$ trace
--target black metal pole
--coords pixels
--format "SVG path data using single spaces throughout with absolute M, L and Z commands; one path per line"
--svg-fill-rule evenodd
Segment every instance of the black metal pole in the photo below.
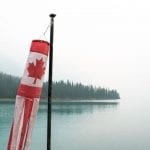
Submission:
M 51 112 L 52 108 L 51 104 L 52 100 L 51 98 L 52 94 L 52 78 L 53 62 L 53 45 L 54 29 L 54 17 L 57 15 L 53 14 L 51 14 L 49 15 L 50 19 L 50 44 L 49 59 L 49 70 L 48 85 L 48 107 L 47 122 L 47 150 L 51 150 Z

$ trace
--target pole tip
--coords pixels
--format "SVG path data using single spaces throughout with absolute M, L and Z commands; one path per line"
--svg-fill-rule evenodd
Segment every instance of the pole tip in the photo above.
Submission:
M 53 13 L 49 15 L 49 17 L 53 18 L 57 15 L 55 14 L 53 14 Z

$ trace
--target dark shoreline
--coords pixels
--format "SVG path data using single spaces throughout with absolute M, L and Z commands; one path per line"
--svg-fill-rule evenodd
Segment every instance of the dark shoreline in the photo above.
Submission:
M 82 105 L 80 104 L 85 105 L 99 105 L 97 104 L 102 105 L 112 105 L 119 104 L 119 100 L 115 99 L 115 100 L 113 99 L 109 100 L 111 99 L 107 100 L 106 99 L 102 100 L 53 100 L 52 103 L 54 105 L 62 105 L 60 104 L 65 105 Z M 14 104 L 15 102 L 15 98 L 14 100 L 10 99 L 6 99 L 6 98 L 4 99 L 0 99 L 0 104 Z M 45 99 L 46 100 L 41 100 L 40 103 L 41 105 L 45 105 L 47 104 L 47 100 Z

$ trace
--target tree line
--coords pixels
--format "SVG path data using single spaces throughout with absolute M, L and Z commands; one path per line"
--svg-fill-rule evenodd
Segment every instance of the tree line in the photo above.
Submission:
M 61 81 L 54 81 L 52 87 L 52 95 L 53 99 L 118 99 L 120 98 L 119 94 L 116 89 L 115 91 L 114 89 L 112 90 L 105 88 L 99 87 L 95 87 L 91 85 L 87 86 L 80 83 L 75 83 L 68 81 L 67 82 Z M 17 89 L 20 82 L 20 78 L 0 72 L 0 98 L 13 98 L 15 97 L 17 93 Z M 41 98 L 47 98 L 48 88 L 48 84 L 46 81 L 43 86 Z

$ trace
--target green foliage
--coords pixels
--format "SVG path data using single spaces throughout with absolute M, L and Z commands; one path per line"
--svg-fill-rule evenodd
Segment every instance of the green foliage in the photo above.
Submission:
M 53 82 L 52 93 L 52 97 L 55 99 L 120 99 L 119 93 L 115 90 L 111 90 L 104 88 L 98 87 L 98 88 L 91 86 L 93 85 L 87 86 L 86 86 L 80 83 L 74 83 L 69 81 L 65 82 L 63 81 L 59 81 L 57 82 Z M 46 82 L 43 87 L 42 97 L 46 97 L 47 95 L 47 82 Z
M 3 74 L 5 73 L 0 72 L 0 98 L 12 98 L 16 96 L 17 90 L 18 84 L 19 86 L 20 79 L 19 77 L 15 77 L 11 75 Z
M 90 86 L 86 86 L 80 83 L 74 83 L 69 81 L 65 82 L 63 81 L 59 81 L 57 82 L 53 82 L 52 93 L 52 97 L 55 99 L 118 99 L 120 98 L 119 93 L 115 90 L 110 90 L 105 88 L 97 87 L 99 88 L 93 87 L 91 84 Z M 0 73 L 0 98 L 13 98 L 15 97 L 17 93 L 17 89 L 20 82 L 20 78 L 19 77 L 15 77 L 11 75 L 3 74 L 5 73 Z M 42 93 L 42 98 L 46 98 L 47 96 L 47 92 L 48 82 L 44 83 Z

